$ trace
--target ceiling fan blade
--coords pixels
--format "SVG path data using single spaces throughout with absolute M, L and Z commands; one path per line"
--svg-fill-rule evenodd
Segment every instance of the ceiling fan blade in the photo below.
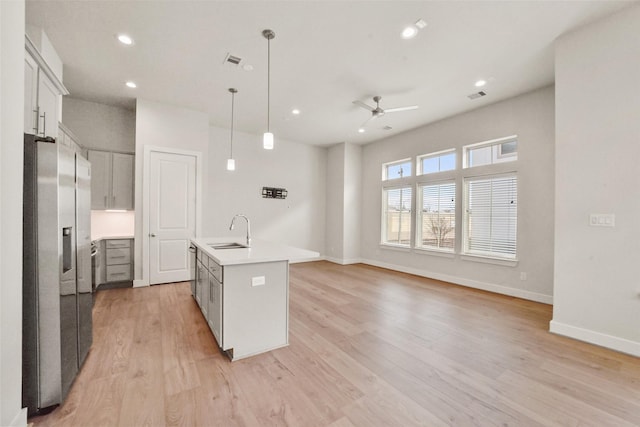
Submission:
M 361 101 L 357 100 L 352 102 L 354 103 L 353 104 L 357 105 L 368 110 L 368 111 L 372 111 L 376 108 L 368 105 Z
M 404 111 L 414 110 L 419 108 L 419 106 L 415 105 L 413 106 L 401 107 L 385 109 L 385 113 L 399 112 Z
M 364 128 L 368 123 L 374 119 L 378 118 L 380 116 L 378 115 L 370 115 L 372 116 L 368 118 L 360 127 L 360 128 Z

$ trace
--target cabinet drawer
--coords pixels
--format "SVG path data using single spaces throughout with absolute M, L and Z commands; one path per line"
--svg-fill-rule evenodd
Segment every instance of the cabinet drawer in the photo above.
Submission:
M 117 239 L 115 240 L 107 240 L 106 242 L 106 246 L 108 249 L 111 248 L 130 248 L 131 244 L 131 239 Z
M 130 248 L 109 248 L 106 252 L 106 265 L 127 264 L 131 264 L 131 253 Z
M 107 282 L 124 281 L 131 280 L 131 267 L 130 263 L 125 265 L 111 265 L 106 267 L 106 278 Z
M 213 259 L 209 258 L 208 268 L 211 274 L 215 277 L 218 282 L 223 283 L 223 271 L 222 266 L 215 262 Z

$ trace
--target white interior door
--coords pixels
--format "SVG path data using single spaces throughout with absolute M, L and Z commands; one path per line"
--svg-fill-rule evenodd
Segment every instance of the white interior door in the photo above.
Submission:
M 196 156 L 157 152 L 150 152 L 149 232 L 149 272 L 150 284 L 166 283 L 190 280 L 190 264 L 189 239 L 195 236 L 196 222 Z

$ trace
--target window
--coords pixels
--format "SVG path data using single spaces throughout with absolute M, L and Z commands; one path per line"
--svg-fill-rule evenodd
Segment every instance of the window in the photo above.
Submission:
M 411 238 L 412 204 L 412 188 L 408 186 L 403 187 L 383 189 L 382 239 L 382 244 L 388 244 L 405 246 L 409 247 Z
M 408 177 L 412 175 L 412 163 L 410 159 L 403 160 L 385 164 L 383 164 L 383 181 L 386 180 L 398 179 L 399 178 Z
M 465 168 L 494 164 L 517 160 L 517 137 L 513 136 L 511 137 L 503 138 L 496 140 L 471 145 L 464 147 L 465 163 Z
M 433 153 L 418 157 L 418 174 L 428 174 L 453 170 L 456 168 L 456 154 L 454 150 L 448 150 L 444 152 Z
M 444 182 L 446 183 L 428 184 L 424 184 L 418 185 L 418 195 L 417 232 L 416 247 L 427 249 L 433 249 L 453 252 L 455 247 L 455 197 L 456 187 L 455 182 Z
M 512 259 L 516 259 L 517 213 L 517 177 L 513 174 L 500 176 L 465 179 L 465 185 L 464 252 L 467 254 Z

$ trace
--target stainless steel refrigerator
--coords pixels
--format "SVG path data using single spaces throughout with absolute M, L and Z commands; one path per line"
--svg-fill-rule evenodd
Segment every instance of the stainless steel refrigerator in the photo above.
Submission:
M 33 414 L 62 403 L 87 355 L 92 342 L 92 305 L 90 218 L 90 163 L 70 149 L 57 143 L 53 139 L 24 134 L 23 258 L 23 405 Z

